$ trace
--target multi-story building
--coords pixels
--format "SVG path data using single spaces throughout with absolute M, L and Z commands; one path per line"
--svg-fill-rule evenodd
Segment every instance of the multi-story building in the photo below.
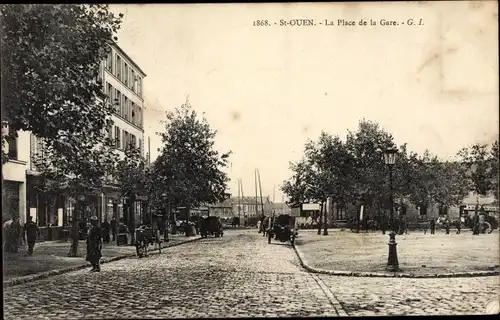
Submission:
M 112 118 L 114 125 L 108 129 L 108 136 L 114 140 L 115 146 L 123 157 L 126 149 L 131 146 L 140 148 L 141 153 L 144 157 L 144 110 L 143 85 L 146 74 L 118 45 L 114 44 L 106 60 L 102 62 L 99 80 L 103 87 L 103 93 L 96 98 L 112 103 L 116 108 Z M 13 173 L 18 171 L 10 168 L 14 166 L 25 166 L 21 175 L 14 177 L 10 174 L 6 177 L 19 182 L 19 209 L 21 221 L 25 221 L 25 216 L 32 215 L 37 222 L 45 239 L 52 239 L 58 236 L 59 231 L 70 224 L 72 213 L 75 208 L 76 200 L 59 194 L 49 194 L 40 192 L 36 189 L 39 185 L 37 169 L 31 160 L 34 155 L 43 152 L 43 140 L 29 133 L 20 133 L 16 146 L 20 161 L 12 160 L 2 169 Z M 109 219 L 114 216 L 118 219 L 122 218 L 129 226 L 134 227 L 135 222 L 142 219 L 144 208 L 140 200 L 131 203 L 130 199 L 123 199 L 118 188 L 110 186 L 95 194 L 83 195 L 90 207 L 89 211 L 84 213 L 84 219 L 91 214 L 97 214 L 101 220 Z
M 113 116 L 113 127 L 108 129 L 108 137 L 114 140 L 116 148 L 122 151 L 122 157 L 127 148 L 131 147 L 140 148 L 140 154 L 144 157 L 144 108 L 143 89 L 145 73 L 117 44 L 111 45 L 111 51 L 102 65 L 103 90 L 107 96 L 109 101 L 115 105 L 115 112 Z M 113 216 L 119 219 L 123 218 L 124 223 L 134 228 L 136 222 L 142 220 L 145 209 L 141 201 L 136 201 L 132 203 L 129 199 L 120 199 L 119 192 L 112 190 L 107 190 L 106 195 L 103 196 L 103 205 L 107 208 L 100 219 L 109 219 Z
M 9 157 L 9 161 L 3 165 L 2 170 L 3 179 L 2 184 L 2 222 L 12 218 L 19 219 L 20 223 L 24 223 L 26 219 L 26 167 L 30 160 L 29 147 L 29 132 L 20 131 L 14 139 L 5 143 L 2 147 Z M 9 128 L 7 122 L 2 125 L 2 136 L 9 134 Z

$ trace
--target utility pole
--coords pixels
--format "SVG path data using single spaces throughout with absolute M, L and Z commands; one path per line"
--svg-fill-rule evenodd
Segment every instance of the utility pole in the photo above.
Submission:
M 257 169 L 255 169 L 255 211 L 257 216 L 258 212 L 258 195 L 257 182 L 258 184 L 257 179 Z
M 244 220 L 246 219 L 245 208 L 244 193 L 243 185 L 242 184 L 242 180 L 240 179 L 241 196 L 243 200 L 243 214 Z
M 241 191 L 240 187 L 241 179 L 238 179 L 238 216 L 239 222 L 241 225 Z
M 259 183 L 260 196 L 261 204 L 261 211 L 263 216 L 265 215 L 264 212 L 264 207 L 262 195 L 262 189 L 261 184 L 260 173 L 258 169 L 257 170 L 258 177 Z

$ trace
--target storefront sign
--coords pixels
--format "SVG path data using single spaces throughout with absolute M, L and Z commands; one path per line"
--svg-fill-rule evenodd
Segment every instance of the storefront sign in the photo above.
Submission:
M 320 204 L 308 203 L 304 203 L 306 204 L 302 204 L 302 210 L 305 211 L 320 211 Z

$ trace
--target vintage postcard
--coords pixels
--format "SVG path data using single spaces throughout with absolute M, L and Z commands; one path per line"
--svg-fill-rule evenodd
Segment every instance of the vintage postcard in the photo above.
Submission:
M 492 1 L 173 4 L 1 4 L 2 215 L 4 319 L 59 319 L 319 317 L 466 315 L 498 314 L 500 301 L 499 184 L 498 2 Z

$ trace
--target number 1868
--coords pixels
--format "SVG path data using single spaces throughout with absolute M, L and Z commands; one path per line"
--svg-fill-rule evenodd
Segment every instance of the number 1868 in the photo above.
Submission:
M 258 26 L 256 27 L 264 26 L 268 26 L 271 24 L 267 21 L 269 20 L 257 20 L 253 21 L 253 26 Z

